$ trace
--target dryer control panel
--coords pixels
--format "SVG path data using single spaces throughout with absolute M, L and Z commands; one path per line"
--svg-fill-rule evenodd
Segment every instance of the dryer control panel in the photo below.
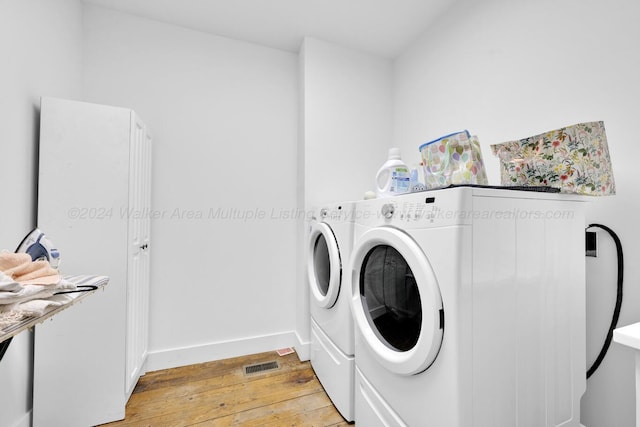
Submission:
M 440 210 L 438 204 L 435 203 L 436 199 L 435 197 L 428 197 L 414 201 L 404 201 L 398 204 L 397 217 L 400 221 L 409 222 L 413 221 L 418 222 L 423 222 L 434 223 Z
M 403 227 L 412 224 L 419 226 L 441 225 L 442 222 L 449 223 L 453 220 L 456 221 L 463 217 L 457 214 L 461 209 L 443 209 L 442 203 L 438 203 L 437 197 L 423 197 L 399 197 L 395 200 L 388 200 L 380 206 L 379 215 L 387 224 L 391 225 L 396 224 Z
M 469 214 L 472 210 L 472 193 L 470 188 L 460 188 L 438 191 L 420 192 L 386 198 L 367 200 L 359 203 L 356 210 L 355 221 L 360 224 L 370 226 L 388 225 L 403 228 L 425 228 L 465 224 L 470 224 L 472 219 Z

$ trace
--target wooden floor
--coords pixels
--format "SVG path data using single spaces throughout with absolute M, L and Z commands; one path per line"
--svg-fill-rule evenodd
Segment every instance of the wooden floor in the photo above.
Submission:
M 248 356 L 147 373 L 140 379 L 126 407 L 126 418 L 121 421 L 102 425 L 106 427 L 131 426 L 148 426 L 159 427 L 182 426 L 264 426 L 276 427 L 293 426 L 334 427 L 355 425 L 346 422 L 331 403 L 308 362 L 300 362 L 295 353 L 280 357 L 275 351 Z M 279 368 L 250 374 L 245 374 L 245 367 L 276 361 Z

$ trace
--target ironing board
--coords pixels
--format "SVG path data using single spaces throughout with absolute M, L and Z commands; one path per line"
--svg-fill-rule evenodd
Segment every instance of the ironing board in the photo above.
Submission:
M 68 293 L 69 301 L 60 306 L 52 307 L 41 316 L 35 317 L 18 318 L 15 322 L 9 324 L 0 329 L 0 360 L 1 360 L 11 339 L 18 334 L 35 326 L 54 316 L 64 310 L 80 302 L 84 299 L 102 289 L 108 284 L 109 278 L 106 276 L 95 276 L 64 276 L 62 277 L 74 283 L 81 278 L 82 288 L 72 293 Z

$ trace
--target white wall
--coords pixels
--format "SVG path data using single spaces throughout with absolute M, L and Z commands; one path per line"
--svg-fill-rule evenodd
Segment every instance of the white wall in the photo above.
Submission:
M 295 54 L 189 30 L 86 4 L 84 18 L 84 97 L 87 101 L 133 108 L 149 126 L 154 136 L 152 205 L 158 217 L 152 223 L 152 267 L 149 369 L 158 369 L 295 345 L 296 236 L 296 178 L 298 66 Z
M 365 191 L 375 189 L 374 182 L 376 171 L 387 159 L 387 153 L 392 141 L 392 64 L 390 60 L 345 48 L 313 38 L 306 38 L 304 44 L 304 93 L 305 205 L 309 207 L 318 206 L 324 203 L 361 199 Z
M 385 161 L 392 136 L 392 65 L 390 60 L 350 49 L 307 36 L 300 51 L 300 64 L 302 108 L 302 135 L 304 151 L 298 160 L 299 168 L 304 174 L 304 190 L 299 192 L 308 221 L 314 208 L 324 204 L 361 199 L 365 191 L 374 189 L 374 177 L 381 164 Z M 298 267 L 299 283 L 303 283 L 298 289 L 298 332 L 303 340 L 309 341 L 309 306 L 308 283 L 306 279 L 306 240 L 309 226 L 307 221 L 304 227 L 300 227 L 299 238 L 303 243 L 299 250 Z
M 620 235 L 625 252 L 625 297 L 619 326 L 640 321 L 640 268 L 635 260 L 640 257 L 640 248 L 635 217 L 640 207 L 640 189 L 637 185 L 636 162 L 640 155 L 636 117 L 640 117 L 640 85 L 638 76 L 640 28 L 635 21 L 640 12 L 640 4 L 632 0 L 609 2 L 598 0 L 525 1 L 493 0 L 479 2 L 462 0 L 395 61 L 395 143 L 419 159 L 418 147 L 421 143 L 453 131 L 468 129 L 479 136 L 491 184 L 499 184 L 498 163 L 491 153 L 489 144 L 520 138 L 580 122 L 602 119 L 605 123 L 617 187 L 617 196 L 595 199 L 590 204 L 587 221 L 607 224 Z M 582 402 L 582 421 L 587 427 L 634 426 L 634 363 L 631 351 L 613 344 L 603 364 L 587 383 L 588 388 Z M 599 233 L 600 257 L 587 260 L 587 365 L 591 366 L 604 339 L 614 305 L 616 268 L 613 244 L 606 234 Z
M 400 146 L 407 163 L 419 161 L 418 146 L 425 141 L 464 127 L 480 136 L 491 182 L 498 183 L 498 166 L 487 145 L 587 120 L 605 120 L 619 195 L 592 201 L 588 221 L 606 223 L 621 235 L 627 260 L 639 258 L 632 217 L 639 207 L 640 191 L 634 184 L 632 161 L 639 155 L 634 124 L 639 111 L 640 86 L 637 79 L 639 29 L 634 21 L 640 8 L 633 0 L 610 3 L 592 0 L 460 2 L 394 63 L 308 38 L 300 61 L 304 104 L 299 106 L 297 55 L 165 25 L 87 5 L 83 18 L 78 0 L 3 0 L 0 4 L 0 49 L 8 59 L 0 69 L 0 111 L 6 119 L 0 129 L 0 159 L 13 159 L 0 169 L 13 209 L 4 210 L 0 230 L 1 247 L 11 250 L 35 223 L 35 158 L 38 100 L 41 95 L 73 98 L 134 108 L 155 132 L 153 204 L 160 218 L 154 221 L 151 317 L 151 368 L 161 368 L 294 344 L 293 331 L 305 317 L 291 308 L 305 298 L 297 293 L 301 275 L 292 266 L 299 261 L 299 218 L 286 218 L 293 211 L 329 201 L 356 199 L 373 186 L 373 176 L 392 145 Z M 615 343 L 600 370 L 590 379 L 583 403 L 583 420 L 588 427 L 634 425 L 633 356 Z M 31 336 L 24 334 L 13 342 L 0 367 L 0 393 L 0 426 L 28 425 L 31 366 Z M 610 241 L 600 234 L 600 258 L 588 260 L 588 363 L 595 358 L 613 307 L 615 267 Z M 625 297 L 620 325 L 640 321 L 638 265 L 627 261 Z M 304 139 L 298 147 L 297 110 L 303 107 Z M 209 209 L 220 209 L 236 219 L 209 218 Z M 202 219 L 176 218 L 174 214 L 199 215 Z M 243 220 L 251 212 L 265 216 L 261 219 Z
M 78 96 L 80 92 L 81 60 L 81 7 L 78 0 L 2 0 L 0 4 L 0 51 L 3 59 L 0 69 L 0 156 L 2 163 L 0 178 L 3 183 L 3 206 L 0 224 L 0 249 L 14 250 L 21 240 L 36 224 L 37 147 L 39 123 L 39 100 L 42 95 L 72 97 Z M 31 405 L 32 355 L 32 333 L 25 332 L 14 339 L 0 365 L 0 426 L 29 426 Z

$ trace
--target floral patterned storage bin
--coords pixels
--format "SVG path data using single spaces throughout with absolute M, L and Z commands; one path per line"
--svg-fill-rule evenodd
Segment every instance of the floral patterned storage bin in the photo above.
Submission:
M 615 194 L 615 185 L 605 131 L 604 123 L 600 121 L 577 124 L 523 139 L 491 145 L 492 152 L 500 159 L 501 177 L 501 185 L 544 186 L 559 188 L 561 192 L 600 196 Z
M 484 185 L 488 183 L 486 172 L 482 158 L 479 140 L 476 136 L 471 136 L 467 130 L 460 132 L 454 133 L 426 143 L 419 147 L 424 168 L 425 182 L 427 189 L 441 188 L 453 184 L 480 184 Z

